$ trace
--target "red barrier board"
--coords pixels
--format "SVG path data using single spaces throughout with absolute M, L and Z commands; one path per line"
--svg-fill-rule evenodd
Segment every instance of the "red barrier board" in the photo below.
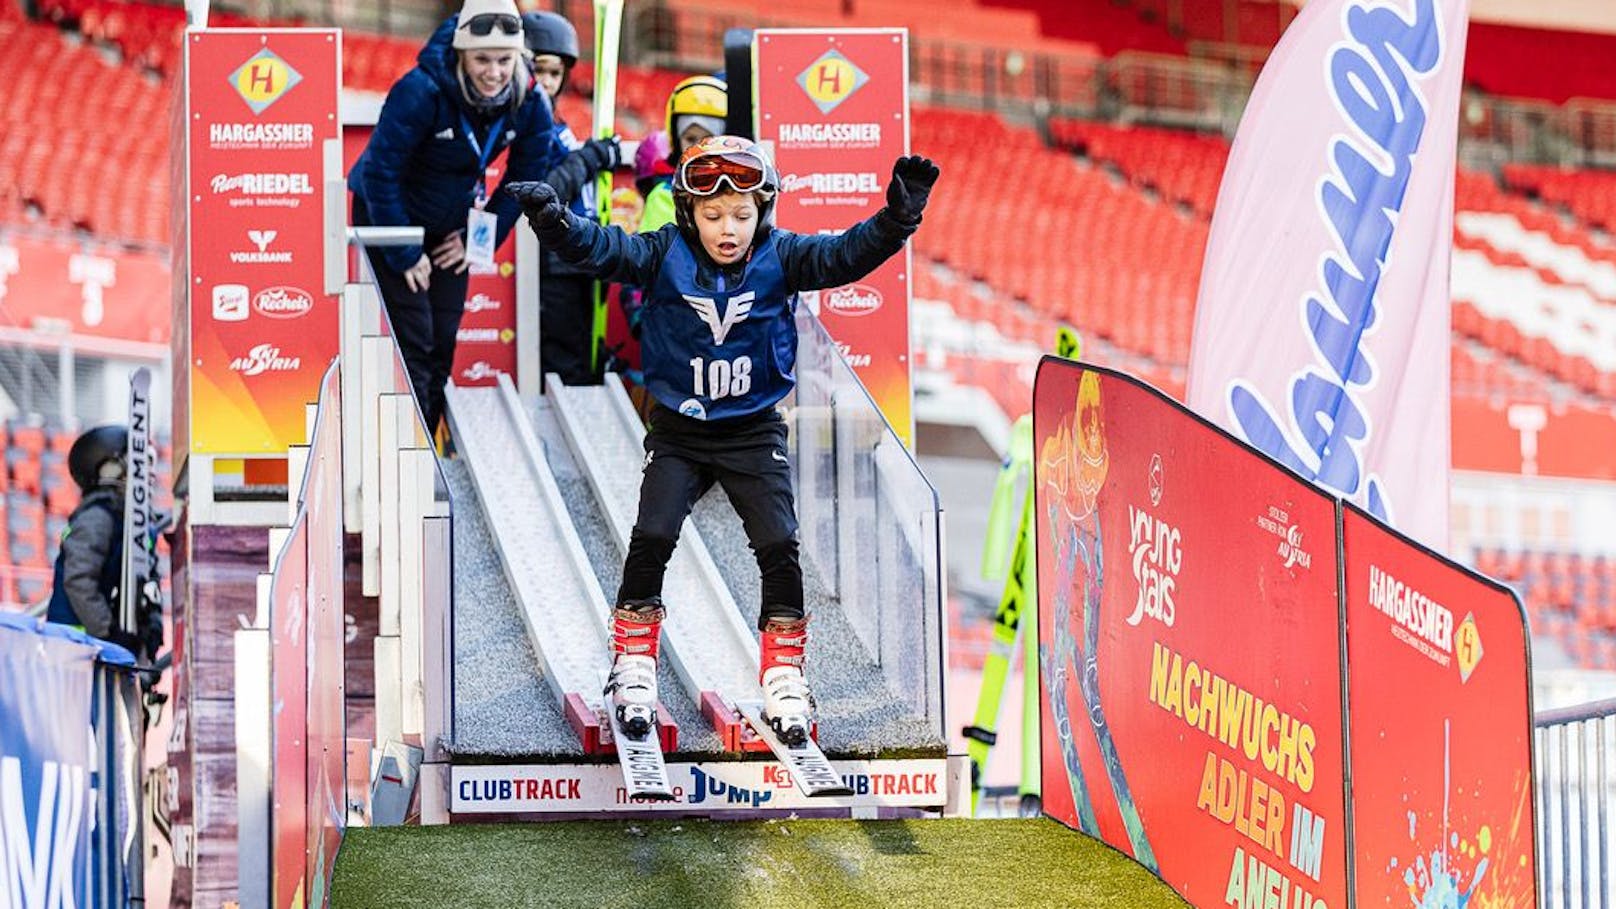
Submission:
M 309 695 L 307 590 L 308 582 L 308 522 L 298 520 L 275 564 L 270 596 L 271 657 L 273 701 L 272 857 L 273 867 L 271 906 L 275 909 L 298 909 L 308 903 L 304 888 L 307 866 L 308 755 L 307 712 Z
M 1044 812 L 1131 855 L 1197 906 L 1345 907 L 1348 899 L 1334 501 L 1159 393 L 1119 374 L 1049 357 L 1040 364 L 1034 397 L 1043 789 Z
M 0 323 L 35 331 L 65 334 L 77 338 L 87 337 L 167 345 L 170 339 L 170 277 L 168 260 L 152 253 L 89 245 L 75 239 L 37 237 L 24 234 L 0 235 Z
M 782 183 L 775 217 L 781 226 L 803 234 L 838 233 L 881 210 L 894 161 L 908 151 L 907 41 L 904 29 L 830 29 L 826 30 L 758 30 L 754 39 L 758 139 L 771 143 Z M 909 318 L 910 254 L 907 248 L 857 284 L 802 295 L 841 347 L 870 394 L 906 445 L 912 445 L 913 429 Z
M 304 906 L 326 906 L 336 857 L 346 825 L 348 799 L 346 763 L 344 569 L 342 521 L 340 380 L 337 368 L 328 370 L 320 395 L 321 414 L 311 445 L 304 514 L 308 525 L 308 667 L 309 679 L 307 771 L 308 812 L 307 867 L 309 882 Z
M 1537 906 L 1527 627 L 1519 601 L 1506 589 L 1429 552 L 1351 507 L 1343 514 L 1343 528 L 1356 898 L 1358 906 Z
M 225 454 L 279 453 L 305 441 L 304 405 L 316 398 L 321 374 L 339 347 L 337 298 L 324 293 L 323 142 L 338 137 L 339 45 L 335 29 L 189 31 L 186 36 L 187 186 L 189 325 L 190 448 L 193 452 Z

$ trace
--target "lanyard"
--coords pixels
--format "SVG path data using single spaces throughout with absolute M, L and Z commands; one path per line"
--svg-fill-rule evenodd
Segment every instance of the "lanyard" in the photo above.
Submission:
M 499 134 L 504 124 L 505 116 L 501 115 L 493 124 L 488 133 L 486 146 L 479 142 L 469 121 L 462 112 L 460 122 L 468 144 L 479 159 L 477 175 L 476 195 L 479 208 L 486 203 L 488 196 L 486 185 L 486 170 Z

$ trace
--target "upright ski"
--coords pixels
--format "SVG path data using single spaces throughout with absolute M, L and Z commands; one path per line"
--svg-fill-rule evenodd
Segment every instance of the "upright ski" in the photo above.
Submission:
M 811 736 L 800 745 L 792 746 L 782 741 L 763 717 L 762 702 L 755 701 L 736 701 L 736 707 L 758 737 L 765 742 L 780 761 L 785 764 L 795 785 L 808 797 L 846 796 L 854 794 L 834 768 Z
M 592 108 L 592 126 L 596 137 L 608 139 L 615 135 L 616 91 L 624 0 L 594 0 L 594 94 Z M 600 361 L 604 354 L 608 312 L 607 283 L 597 280 L 594 285 L 593 342 L 591 350 L 591 369 L 600 368 Z M 613 174 L 608 170 L 598 175 L 595 193 L 596 215 L 603 226 L 610 223 Z

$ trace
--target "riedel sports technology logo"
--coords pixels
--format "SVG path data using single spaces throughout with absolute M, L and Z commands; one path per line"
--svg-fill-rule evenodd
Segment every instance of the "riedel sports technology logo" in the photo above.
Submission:
M 782 177 L 781 186 L 783 192 L 793 192 L 805 190 L 820 194 L 835 193 L 855 193 L 876 194 L 881 191 L 879 174 L 872 172 L 842 172 L 836 173 L 789 174 Z
M 281 98 L 302 80 L 302 76 L 288 63 L 265 46 L 229 75 L 228 81 L 254 114 L 260 114 Z
M 1180 530 L 1146 510 L 1129 504 L 1130 545 L 1129 549 L 1132 572 L 1138 587 L 1134 609 L 1125 621 L 1135 627 L 1147 616 L 1170 628 L 1175 624 L 1177 583 L 1183 560 L 1182 535 Z M 1160 457 L 1154 454 L 1147 477 L 1147 485 L 1153 508 L 1160 504 L 1165 484 Z
M 304 173 L 251 173 L 231 175 L 217 174 L 211 178 L 210 189 L 216 195 L 235 193 L 243 195 L 312 195 L 314 191 L 310 174 Z
M 1288 513 L 1285 509 L 1272 505 L 1267 508 L 1267 513 L 1258 515 L 1256 519 L 1257 525 L 1278 538 L 1276 553 L 1286 569 L 1296 567 L 1311 569 L 1311 555 L 1304 547 L 1304 535 L 1300 526 L 1290 522 Z
M 257 376 L 269 372 L 293 371 L 300 368 L 300 358 L 282 356 L 280 348 L 275 345 L 266 343 L 253 346 L 246 355 L 232 359 L 230 363 L 230 369 L 246 376 Z
M 832 49 L 823 54 L 798 75 L 796 82 L 822 114 L 828 114 L 869 81 L 869 76 L 839 51 Z
M 275 286 L 263 290 L 256 294 L 253 301 L 253 309 L 270 318 L 281 319 L 292 319 L 301 317 L 313 309 L 314 301 L 311 294 L 299 288 L 288 286 Z
M 883 302 L 882 294 L 876 288 L 863 284 L 854 284 L 828 291 L 823 298 L 823 306 L 828 310 L 839 315 L 857 317 L 868 315 L 880 309 Z

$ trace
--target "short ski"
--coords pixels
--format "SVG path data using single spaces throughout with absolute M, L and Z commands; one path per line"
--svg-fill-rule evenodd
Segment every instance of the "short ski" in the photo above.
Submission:
M 736 702 L 737 709 L 756 733 L 787 768 L 796 786 L 808 797 L 848 796 L 854 793 L 836 771 L 811 736 L 802 745 L 790 746 L 783 742 L 764 718 L 761 701 Z
M 608 703 L 604 711 L 608 716 L 613 743 L 618 756 L 626 791 L 630 800 L 668 801 L 675 798 L 667 773 L 657 725 L 642 737 L 631 737 L 622 730 L 613 711 Z

